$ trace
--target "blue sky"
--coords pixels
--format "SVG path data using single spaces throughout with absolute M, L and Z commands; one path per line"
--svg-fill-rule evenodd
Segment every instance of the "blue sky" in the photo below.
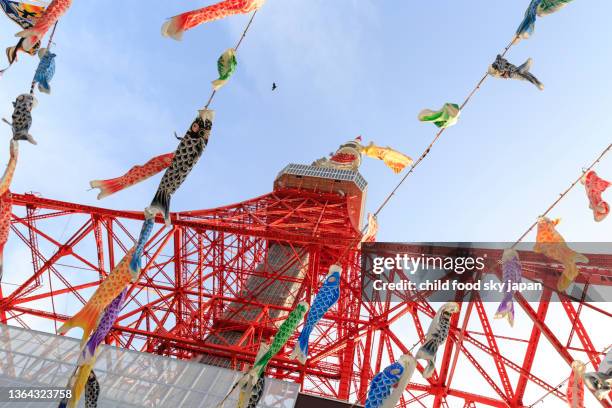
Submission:
M 269 1 L 261 11 L 239 54 L 239 70 L 213 103 L 218 115 L 209 148 L 188 182 L 174 198 L 174 209 L 206 208 L 238 201 L 270 191 L 274 176 L 289 162 L 307 163 L 334 150 L 341 143 L 358 135 L 417 157 L 432 138 L 436 129 L 415 119 L 422 108 L 437 108 L 445 102 L 460 102 L 511 37 L 526 6 L 518 2 L 440 2 L 435 11 L 425 3 L 356 1 Z M 559 13 L 539 20 L 533 37 L 513 48 L 508 58 L 517 65 L 530 56 L 534 58 L 533 72 L 547 87 L 542 93 L 528 83 L 489 79 L 464 112 L 458 125 L 450 129 L 380 217 L 382 240 L 514 240 L 598 152 L 612 139 L 606 124 L 610 104 L 609 57 L 600 51 L 612 37 L 606 21 L 612 5 L 604 0 L 577 1 Z M 234 44 L 248 17 L 241 16 L 200 27 L 188 32 L 181 43 L 161 37 L 158 30 L 166 17 L 203 4 L 195 1 L 167 4 L 129 2 L 117 9 L 102 1 L 76 2 L 58 28 L 55 50 L 58 64 L 52 96 L 40 95 L 32 130 L 40 146 L 23 146 L 14 191 L 35 191 L 54 198 L 97 204 L 94 192 L 86 192 L 89 180 L 114 176 L 156 154 L 172 151 L 176 145 L 172 132 L 182 134 L 208 96 L 218 54 Z M 552 215 L 564 217 L 560 228 L 569 241 L 610 240 L 611 230 L 606 224 L 592 224 L 582 191 L 575 190 Z M 27 89 L 37 61 L 24 57 L 0 82 L 0 114 L 10 116 L 10 100 Z M 368 208 L 375 209 L 399 178 L 377 161 L 367 160 L 361 170 L 369 183 Z M 118 208 L 142 209 L 156 187 L 155 181 L 103 201 L 103 205 Z M 13 44 L 14 24 L 0 24 L 1 47 Z M 601 173 L 612 172 L 612 159 L 601 164 Z M 273 80 L 280 86 L 276 93 L 269 90 Z
M 442 0 L 435 3 L 394 0 L 267 0 L 240 50 L 238 70 L 230 82 L 217 96 L 212 106 L 217 113 L 210 143 L 201 161 L 173 200 L 173 210 L 209 208 L 236 202 L 269 192 L 275 175 L 289 162 L 308 163 L 335 150 L 339 144 L 358 135 L 382 145 L 390 145 L 416 159 L 434 136 L 434 125 L 419 123 L 415 117 L 422 108 L 438 108 L 445 102 L 460 103 L 510 39 L 521 20 L 528 1 L 499 2 Z M 609 17 L 612 11 L 610 0 L 577 0 L 558 13 L 538 20 L 535 34 L 512 49 L 507 58 L 517 66 L 530 56 L 534 59 L 533 73 L 546 85 L 543 93 L 528 83 L 490 78 L 464 111 L 458 124 L 448 131 L 379 217 L 381 241 L 514 241 L 612 140 L 609 120 L 612 95 Z M 87 190 L 89 180 L 117 176 L 133 165 L 176 148 L 173 131 L 182 134 L 208 98 L 218 56 L 235 42 L 249 17 L 238 16 L 188 31 L 181 43 L 160 36 L 160 28 L 166 17 L 207 4 L 203 1 L 110 3 L 102 0 L 76 1 L 59 25 L 56 37 L 57 68 L 52 95 L 39 95 L 32 132 L 39 146 L 21 145 L 21 155 L 12 190 L 16 192 L 36 191 L 49 198 L 137 211 L 147 205 L 158 183 L 150 181 L 100 202 Z M 568 241 L 611 241 L 611 219 L 595 224 L 580 185 L 550 215 L 564 218 L 558 228 Z M 14 96 L 27 91 L 38 60 L 24 56 L 0 81 L 0 116 L 10 118 Z M 379 161 L 366 159 L 360 170 L 369 183 L 367 208 L 374 211 L 399 179 Z M 16 26 L 4 18 L 0 24 L 0 48 L 13 45 Z M 598 173 L 612 179 L 611 155 L 598 166 Z M 6 250 L 15 257 L 24 255 L 13 239 Z M 8 149 L 0 152 L 0 159 L 6 161 Z M 274 92 L 269 91 L 273 81 L 280 87 Z

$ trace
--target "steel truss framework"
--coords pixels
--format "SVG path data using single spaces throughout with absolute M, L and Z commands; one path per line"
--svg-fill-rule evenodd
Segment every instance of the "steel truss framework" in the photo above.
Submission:
M 344 270 L 340 301 L 317 327 L 312 335 L 308 361 L 305 367 L 288 358 L 296 339 L 270 364 L 266 375 L 301 383 L 305 392 L 341 399 L 364 400 L 371 377 L 392 360 L 414 347 L 401 337 L 404 330 L 416 331 L 421 340 L 436 310 L 423 297 L 397 303 L 362 298 L 358 234 L 350 221 L 347 198 L 334 193 L 319 193 L 287 188 L 247 201 L 217 209 L 174 213 L 172 227 L 164 227 L 160 220 L 146 248 L 143 272 L 138 282 L 131 287 L 126 304 L 106 342 L 125 348 L 188 359 L 205 356 L 238 370 L 252 363 L 259 344 L 273 335 L 276 327 L 299 300 L 310 301 L 331 264 L 340 260 Z M 455 315 L 448 341 L 439 355 L 438 370 L 427 382 L 410 384 L 401 401 L 401 406 L 463 406 L 524 407 L 525 388 L 529 385 L 551 394 L 551 398 L 564 399 L 564 393 L 539 373 L 534 361 L 539 345 L 546 340 L 569 367 L 577 352 L 583 353 L 596 366 L 602 358 L 581 317 L 587 307 L 601 316 L 602 324 L 610 324 L 611 313 L 576 299 L 564 298 L 557 304 L 567 316 L 566 322 L 549 321 L 552 291 L 545 290 L 536 308 L 518 294 L 515 301 L 532 322 L 530 332 L 510 339 L 495 335 L 482 301 L 476 295 L 471 302 L 461 303 L 462 315 Z M 13 194 L 14 210 L 11 240 L 21 240 L 31 251 L 31 270 L 0 296 L 0 318 L 4 323 L 29 327 L 36 319 L 57 324 L 69 319 L 58 305 L 83 304 L 134 243 L 143 217 L 141 212 L 117 211 L 52 200 L 29 194 Z M 488 386 L 486 391 L 452 388 L 457 347 L 462 360 L 473 367 Z M 583 283 L 594 274 L 600 277 L 597 284 L 612 284 L 612 256 L 591 257 L 589 269 L 580 270 Z M 532 272 L 556 278 L 560 266 L 548 264 L 544 258 L 532 254 L 522 258 Z M 501 350 L 498 344 L 504 339 L 527 346 L 518 359 L 516 350 Z M 563 323 L 572 328 L 568 338 L 559 337 L 557 327 Z M 272 286 L 281 299 L 266 297 Z M 281 261 L 270 259 L 272 250 Z M 63 237 L 68 224 L 72 233 Z M 472 330 L 475 321 L 480 330 Z M 610 408 L 608 400 L 601 405 Z M 510 373 L 518 380 L 511 381 Z

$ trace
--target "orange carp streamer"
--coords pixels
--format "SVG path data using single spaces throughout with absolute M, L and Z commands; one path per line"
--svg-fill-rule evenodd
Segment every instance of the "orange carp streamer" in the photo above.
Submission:
M 83 330 L 83 335 L 81 343 L 81 348 L 90 336 L 91 332 L 95 329 L 105 309 L 125 288 L 131 282 L 133 282 L 133 276 L 130 270 L 130 262 L 136 247 L 130 249 L 120 262 L 100 285 L 88 302 L 77 314 L 63 324 L 58 331 L 60 334 L 64 334 L 74 327 L 81 327 Z
M 60 18 L 69 8 L 72 4 L 72 0 L 53 0 L 44 13 L 36 22 L 33 27 L 17 33 L 16 36 L 24 39 L 22 46 L 25 51 L 29 51 L 38 43 L 39 43 L 48 31 Z
M 564 270 L 558 282 L 557 288 L 560 292 L 565 291 L 574 280 L 578 274 L 578 269 L 575 263 L 587 263 L 590 261 L 585 256 L 570 249 L 567 245 L 563 237 L 556 231 L 555 227 L 561 219 L 551 220 L 545 217 L 539 217 L 537 225 L 537 232 L 536 243 L 533 248 L 534 252 L 539 253 L 559 262 L 564 266 Z
M 245 14 L 258 9 L 264 4 L 266 0 L 226 0 L 200 9 L 187 12 L 171 18 L 162 26 L 162 35 L 177 40 L 181 40 L 184 32 L 199 25 L 216 20 L 224 18 L 231 15 L 241 14 Z
M 3 196 L 9 189 L 13 178 L 17 163 L 18 155 L 18 141 L 12 139 L 10 143 L 10 157 L 9 162 L 0 182 L 0 196 Z
M 584 174 L 580 182 L 584 185 L 589 201 L 589 207 L 593 212 L 595 222 L 600 222 L 608 216 L 610 212 L 610 207 L 608 203 L 602 199 L 602 194 L 606 189 L 612 185 L 612 183 L 601 178 L 597 175 L 595 171 L 591 170 Z
M 575 360 L 571 365 L 572 369 L 569 379 L 567 389 L 567 400 L 569 408 L 585 408 L 584 401 L 584 383 L 583 376 L 585 372 L 585 364 L 580 361 Z
M 96 180 L 89 182 L 92 189 L 98 188 L 100 192 L 96 198 L 102 199 L 115 193 L 139 183 L 157 174 L 170 166 L 174 157 L 174 153 L 168 153 L 153 158 L 143 165 L 137 165 L 133 167 L 125 174 L 117 178 L 105 180 Z
M 12 212 L 12 197 L 9 190 L 16 167 L 18 156 L 18 142 L 14 140 L 11 140 L 10 145 L 10 157 L 9 162 L 0 182 L 0 281 L 2 280 L 3 272 L 3 251 L 10 232 Z

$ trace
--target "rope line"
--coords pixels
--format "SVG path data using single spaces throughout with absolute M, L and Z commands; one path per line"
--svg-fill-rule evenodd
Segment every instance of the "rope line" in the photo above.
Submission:
M 571 376 L 568 376 L 568 377 L 551 390 L 547 392 L 541 397 L 530 405 L 529 404 L 528 408 L 532 408 L 533 407 L 540 402 L 541 402 L 556 390 L 558 390 L 567 382 L 568 382 Z M 585 367 L 591 364 L 590 362 L 586 363 L 581 363 L 581 368 Z M 611 344 L 610 346 L 606 347 L 602 353 L 604 353 L 605 354 L 612 346 Z M 597 366 L 593 368 L 597 369 Z
M 414 164 L 413 164 L 409 170 L 385 198 L 374 214 L 376 216 L 383 210 L 397 191 L 414 171 L 419 164 L 427 157 L 435 143 L 436 143 L 447 128 L 441 128 L 436 134 L 434 138 Z M 475 87 L 471 90 L 460 106 L 460 111 L 462 111 L 481 87 L 488 77 L 489 75 L 487 71 L 477 83 Z M 512 41 L 506 46 L 500 56 L 505 56 L 512 46 L 516 37 L 514 37 Z M 367 224 L 365 228 L 367 229 Z
M 384 209 L 409 176 L 413 173 L 415 169 L 429 154 L 432 148 L 442 135 L 447 128 L 442 128 L 436 134 L 431 142 L 410 169 L 385 198 L 374 214 L 376 216 Z M 583 174 L 587 172 L 600 162 L 603 157 L 612 149 L 612 143 L 607 147 L 588 168 L 584 169 L 582 174 L 550 205 L 542 215 L 545 216 L 569 193 L 582 178 Z M 468 95 L 460 106 L 461 112 L 485 82 L 489 75 L 487 71 Z M 459 354 L 463 336 L 465 332 L 467 321 L 464 321 L 460 334 L 460 340 L 454 353 L 453 364 L 453 371 Z M 511 248 L 515 248 L 533 229 L 537 224 L 536 220 L 520 237 Z M 509 44 L 504 49 L 500 55 L 504 57 L 515 43 L 516 35 Z M 361 232 L 367 231 L 368 223 Z M 551 394 L 550 390 L 546 395 Z M 564 385 L 560 383 L 559 387 Z
M 395 186 L 388 195 L 384 198 L 382 202 L 374 213 L 374 216 L 377 217 L 387 205 L 407 179 L 414 171 L 419 164 L 421 164 L 428 155 L 435 144 L 440 138 L 447 128 L 441 128 L 435 135 L 430 143 L 409 170 Z M 460 106 L 460 112 L 464 109 L 481 87 L 489 76 L 487 71 L 480 79 L 472 90 L 468 94 Z M 505 47 L 500 55 L 503 57 L 507 54 L 515 42 L 516 36 L 514 36 L 512 40 Z M 460 349 L 460 343 L 457 347 L 453 361 L 453 370 L 457 360 Z M 368 222 L 362 230 L 362 234 L 368 229 Z M 465 330 L 465 324 L 468 322 L 464 322 L 464 326 L 461 331 L 461 338 Z M 410 352 L 420 343 L 420 339 L 410 350 Z M 350 249 L 350 248 L 345 252 L 345 256 Z M 461 343 L 462 339 L 458 341 Z M 344 257 L 343 255 L 340 259 Z
M 557 199 L 549 206 L 541 216 L 542 217 L 548 215 L 553 208 L 573 189 L 578 182 L 582 179 L 583 175 L 589 171 L 598 164 L 601 160 L 612 148 L 612 143 L 605 148 L 602 152 L 591 164 L 588 168 L 584 169 L 582 174 L 574 181 L 571 184 L 565 191 L 561 193 Z M 537 224 L 537 220 L 530 225 L 527 229 L 518 239 L 511 248 L 514 249 L 533 229 Z
M 550 213 L 550 212 L 580 181 L 585 173 L 586 173 L 596 166 L 609 151 L 612 150 L 612 144 L 609 144 L 593 162 L 585 169 L 583 169 L 583 173 L 575 180 L 574 180 L 566 190 L 560 194 L 558 198 L 551 204 L 541 216 L 543 217 Z M 543 401 L 546 398 L 555 390 L 557 390 L 566 383 L 570 379 L 568 377 L 552 390 L 546 392 L 544 395 L 528 407 L 531 408 L 536 404 Z M 514 244 L 511 248 L 514 248 L 534 229 L 537 224 L 537 221 L 533 222 Z M 581 365 L 584 367 L 590 363 Z
M 413 163 L 408 171 L 385 197 L 373 215 L 377 216 L 384 210 L 396 193 L 415 170 L 425 159 L 429 154 L 434 146 L 445 132 L 447 128 L 442 128 L 437 132 L 432 140 L 414 164 Z M 463 110 L 486 81 L 489 75 L 485 73 L 468 94 L 460 106 L 459 111 Z M 545 216 L 570 192 L 581 179 L 581 175 L 550 205 L 542 215 Z M 367 222 L 362 229 L 360 236 L 356 237 L 344 250 L 336 262 L 338 262 L 345 258 L 354 247 L 360 240 L 362 235 L 369 226 Z M 239 39 L 234 48 L 237 51 L 245 38 L 252 24 L 257 13 L 257 9 L 252 14 Z M 585 173 L 592 169 L 612 148 L 611 143 L 588 168 L 582 172 Z M 512 248 L 516 247 L 537 225 L 537 221 L 530 225 L 514 244 Z M 53 28 L 48 41 L 47 50 L 51 48 L 52 43 L 56 30 L 58 22 L 56 22 Z M 213 90 L 205 105 L 204 109 L 208 109 L 212 103 L 216 95 L 217 91 Z M 515 41 L 516 35 L 504 49 L 500 55 L 505 56 L 511 48 Z M 548 391 L 547 393 L 531 405 L 530 408 L 544 399 L 553 392 Z M 455 351 L 454 363 L 456 363 L 457 358 L 460 351 L 460 343 Z M 34 94 L 36 81 L 34 79 L 31 85 L 30 94 Z M 569 377 L 558 385 L 555 389 L 559 388 L 569 380 Z M 409 353 L 420 343 L 420 340 L 412 346 Z M 263 290 L 259 292 L 249 297 L 257 297 Z M 230 318 L 239 313 L 238 309 Z M 464 327 L 461 333 L 463 336 Z
M 385 198 L 374 213 L 374 216 L 377 216 L 383 211 L 399 189 L 420 164 L 423 162 L 447 128 L 441 128 L 435 135 L 430 143 L 409 170 L 395 186 Z M 489 76 L 487 71 L 480 79 L 468 94 L 460 106 L 460 112 L 466 107 L 473 97 L 481 88 L 484 83 Z M 355 245 L 359 243 L 361 237 L 360 235 L 351 242 L 337 259 L 336 263 L 344 259 Z M 562 195 L 543 215 L 547 214 L 580 180 L 582 175 Z M 510 42 L 505 47 L 500 55 L 504 58 L 514 44 L 517 37 L 515 35 Z M 251 24 L 256 12 L 254 12 L 241 38 L 238 43 L 239 47 Z M 600 156 L 586 171 L 590 170 L 612 147 L 612 143 Z M 455 351 L 455 355 L 453 360 L 455 364 L 457 360 L 460 349 L 460 343 Z M 257 292 L 250 295 L 250 299 L 257 297 L 265 288 L 265 287 Z M 523 235 L 519 240 L 525 237 L 536 224 L 535 222 Z M 239 308 L 233 312 L 229 319 L 233 318 L 242 310 Z M 361 235 L 367 230 L 369 223 L 366 223 L 361 231 Z M 206 106 L 208 107 L 214 96 L 214 90 Z M 464 335 L 466 322 L 464 322 L 464 326 L 461 331 L 461 336 Z M 416 348 L 416 343 L 411 349 Z
M 234 48 L 235 51 L 239 51 L 238 50 L 251 26 L 256 15 L 258 10 L 255 10 L 252 14 L 235 47 Z M 214 98 L 217 92 L 214 88 L 204 108 L 205 110 L 208 109 Z

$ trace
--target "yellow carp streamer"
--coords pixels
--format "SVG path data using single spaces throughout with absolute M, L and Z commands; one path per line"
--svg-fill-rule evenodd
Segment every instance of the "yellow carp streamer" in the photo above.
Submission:
M 564 270 L 557 284 L 558 291 L 565 291 L 574 280 L 578 274 L 578 269 L 575 263 L 587 263 L 590 261 L 585 256 L 572 250 L 567 245 L 563 237 L 556 231 L 555 227 L 560 221 L 560 219 L 551 220 L 545 217 L 540 217 L 538 221 L 536 243 L 533 248 L 534 252 L 543 254 L 547 257 L 559 262 L 564 266 Z
M 91 363 L 80 366 L 77 371 L 76 376 L 76 380 L 72 388 L 72 395 L 68 403 L 68 408 L 75 408 L 77 405 L 83 393 L 88 380 L 89 376 L 93 369 L 95 362 L 96 358 L 95 357 Z
M 372 142 L 368 145 L 362 148 L 362 153 L 366 156 L 377 159 L 382 160 L 393 172 L 397 174 L 403 171 L 406 167 L 411 165 L 413 161 L 410 157 L 390 147 L 379 147 Z

